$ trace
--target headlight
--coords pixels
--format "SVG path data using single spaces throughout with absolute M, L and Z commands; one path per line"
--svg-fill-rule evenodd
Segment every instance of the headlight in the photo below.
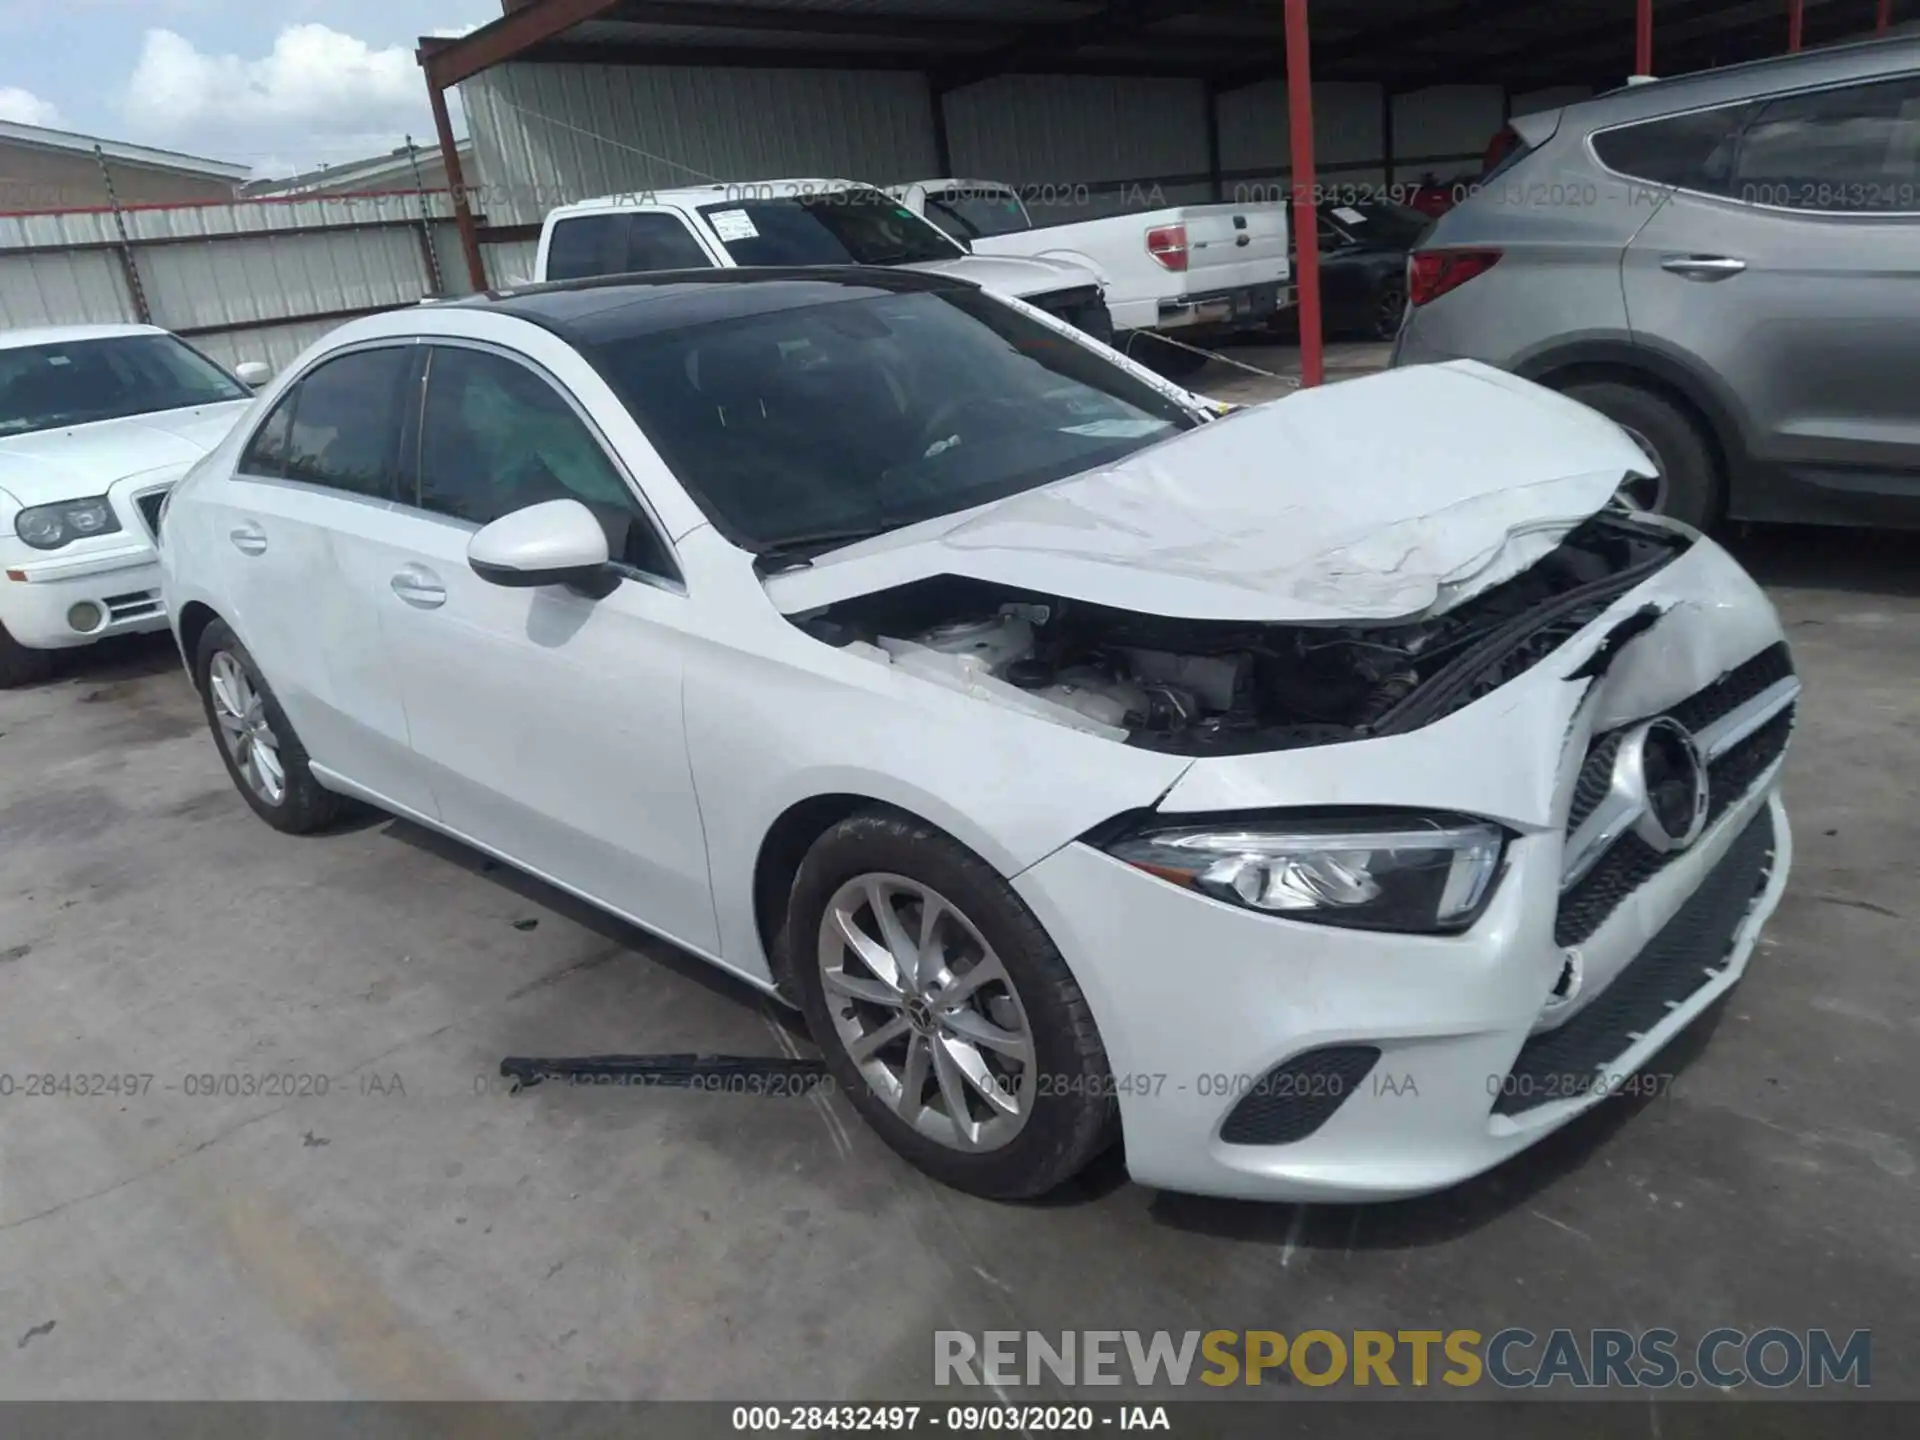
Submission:
M 106 497 L 102 496 L 31 507 L 18 512 L 15 522 L 16 534 L 29 545 L 44 550 L 58 549 L 76 539 L 120 531 L 122 527 Z
M 1491 894 L 1504 847 L 1505 832 L 1490 823 L 1453 816 L 1397 815 L 1331 818 L 1277 813 L 1270 816 L 1137 829 L 1105 844 L 1109 853 L 1141 869 L 1230 903 L 1302 920 L 1357 928 L 1410 932 L 1456 932 L 1473 924 Z

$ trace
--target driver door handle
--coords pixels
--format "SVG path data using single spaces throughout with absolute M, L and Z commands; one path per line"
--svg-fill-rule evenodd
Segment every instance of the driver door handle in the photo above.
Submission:
M 268 547 L 268 540 L 264 531 L 250 520 L 230 531 L 230 540 L 237 549 L 248 556 L 257 556 L 263 554 Z
M 406 603 L 420 609 L 435 609 L 445 604 L 447 591 L 438 576 L 424 566 L 410 563 L 392 576 L 390 585 L 395 594 Z
M 1716 281 L 1739 274 L 1746 269 L 1746 262 L 1738 258 L 1718 255 L 1668 255 L 1661 260 L 1661 269 L 1697 281 Z

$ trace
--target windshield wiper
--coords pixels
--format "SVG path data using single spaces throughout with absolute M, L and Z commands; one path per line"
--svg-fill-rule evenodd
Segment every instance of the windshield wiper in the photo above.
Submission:
M 900 522 L 885 522 L 865 526 L 831 529 L 785 537 L 757 552 L 754 564 L 758 574 L 769 575 L 809 566 L 814 558 L 820 554 L 884 534 L 898 527 Z

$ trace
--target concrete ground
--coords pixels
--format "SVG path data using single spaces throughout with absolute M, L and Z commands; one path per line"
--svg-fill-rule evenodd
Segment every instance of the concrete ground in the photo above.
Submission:
M 1798 850 L 1792 884 L 1742 987 L 1670 1056 L 1681 1078 L 1658 1099 L 1610 1102 L 1512 1164 L 1436 1198 L 1371 1208 L 1269 1206 L 1196 1200 L 1132 1186 L 1115 1157 L 1047 1204 L 1003 1207 L 943 1190 L 893 1158 L 843 1103 L 628 1090 L 501 1093 L 495 1069 L 504 1054 L 708 1050 L 777 1054 L 776 1020 L 757 997 L 648 939 L 410 825 L 377 819 L 314 839 L 280 837 L 253 818 L 230 786 L 165 637 L 74 657 L 56 682 L 0 699 L 0 1397 L 927 1397 L 935 1329 L 1197 1328 L 1670 1327 L 1692 1338 L 1715 1326 L 1873 1329 L 1875 1395 L 1919 1395 L 1920 946 L 1913 875 L 1920 842 L 1920 537 L 1783 531 L 1735 542 L 1781 606 L 1808 690 L 1787 779 Z M 33 1075 L 135 1076 L 107 1094 L 28 1094 Z M 293 1077 L 293 1093 L 221 1093 L 264 1076 Z

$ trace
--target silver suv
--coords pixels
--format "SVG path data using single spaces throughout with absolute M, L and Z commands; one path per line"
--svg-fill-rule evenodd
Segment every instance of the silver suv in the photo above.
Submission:
M 1615 419 L 1646 449 L 1660 476 L 1630 498 L 1702 526 L 1719 518 L 1920 525 L 1920 36 L 1829 49 L 1642 84 L 1511 122 L 1519 144 L 1464 202 L 1441 218 L 1409 260 L 1409 306 L 1394 349 L 1396 366 L 1471 356 L 1561 390 Z

